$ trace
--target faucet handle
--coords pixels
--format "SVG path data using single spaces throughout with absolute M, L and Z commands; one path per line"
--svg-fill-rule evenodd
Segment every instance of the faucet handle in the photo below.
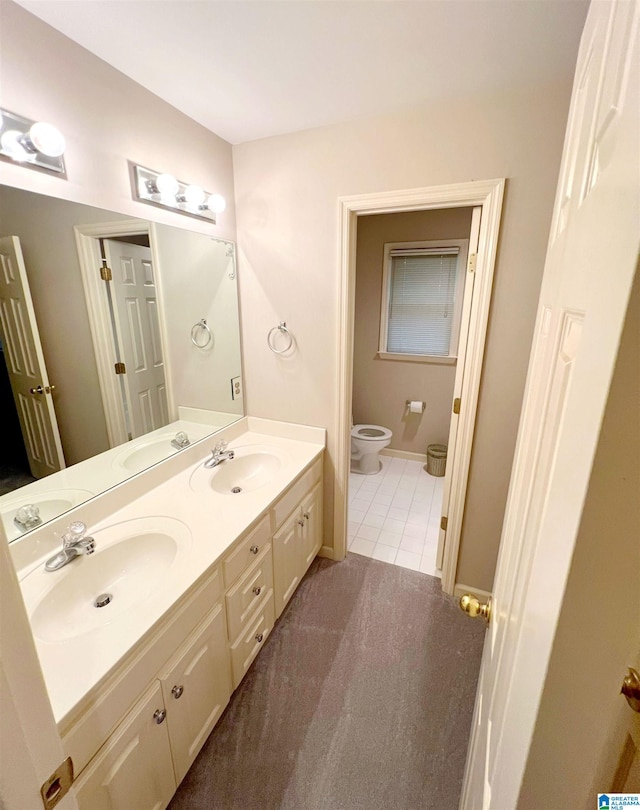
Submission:
M 63 535 L 63 545 L 67 546 L 72 543 L 76 543 L 84 538 L 87 528 L 85 524 L 81 521 L 74 521 L 69 526 L 67 530 Z
M 225 451 L 228 444 L 227 440 L 222 439 L 216 444 L 215 448 L 215 452 L 223 452 Z

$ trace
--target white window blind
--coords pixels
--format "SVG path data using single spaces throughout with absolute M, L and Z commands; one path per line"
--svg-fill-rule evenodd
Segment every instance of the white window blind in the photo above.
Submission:
M 388 296 L 387 341 L 387 352 L 447 356 L 450 352 L 452 325 L 454 319 L 458 249 L 443 251 L 392 251 L 390 255 L 390 272 Z

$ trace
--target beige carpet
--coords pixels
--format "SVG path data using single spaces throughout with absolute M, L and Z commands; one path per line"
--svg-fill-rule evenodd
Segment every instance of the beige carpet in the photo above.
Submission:
M 458 805 L 485 628 L 462 614 L 455 600 L 442 594 L 439 579 L 350 553 L 345 563 L 316 560 L 170 804 L 170 810 L 281 810 L 455 810 Z

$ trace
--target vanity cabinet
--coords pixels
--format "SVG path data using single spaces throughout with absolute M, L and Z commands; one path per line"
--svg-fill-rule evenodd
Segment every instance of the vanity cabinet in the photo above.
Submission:
M 80 810 L 158 810 L 164 808 L 182 780 L 227 704 L 231 693 L 231 684 L 223 607 L 220 603 L 209 614 L 147 690 L 74 783 Z
M 322 544 L 322 458 L 318 458 L 263 514 L 251 528 L 241 535 L 152 631 L 119 664 L 97 694 L 86 696 L 66 728 L 61 729 L 64 747 L 79 774 L 74 784 L 80 810 L 161 810 L 166 807 L 228 703 L 232 691 L 240 684 Z
M 79 810 L 161 810 L 166 807 L 176 789 L 169 738 L 160 682 L 155 681 L 148 689 L 74 783 Z
M 160 677 L 163 698 L 166 709 L 171 751 L 176 783 L 181 782 L 226 706 L 231 694 L 231 685 L 224 613 L 222 605 L 218 605 L 208 616 L 170 663 Z
M 274 534 L 273 541 L 275 616 L 279 617 L 322 545 L 322 484 L 321 480 L 322 466 L 317 462 L 298 484 L 284 496 L 274 510 L 275 522 L 289 508 L 293 509 Z M 295 497 L 291 498 L 292 490 Z

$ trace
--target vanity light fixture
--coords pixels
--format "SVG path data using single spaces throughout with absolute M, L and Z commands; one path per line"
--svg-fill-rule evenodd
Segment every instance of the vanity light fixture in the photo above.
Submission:
M 221 213 L 226 208 L 226 202 L 221 195 L 208 193 L 198 185 L 184 183 L 176 179 L 173 175 L 166 173 L 160 173 L 136 164 L 130 164 L 132 175 L 132 187 L 134 199 L 150 204 L 171 209 L 180 213 L 208 220 L 216 224 L 216 214 Z
M 56 127 L 49 123 L 33 121 L 6 110 L 0 108 L 0 157 L 30 167 L 35 167 L 60 174 L 66 176 L 63 154 L 65 147 L 65 140 L 63 135 Z

